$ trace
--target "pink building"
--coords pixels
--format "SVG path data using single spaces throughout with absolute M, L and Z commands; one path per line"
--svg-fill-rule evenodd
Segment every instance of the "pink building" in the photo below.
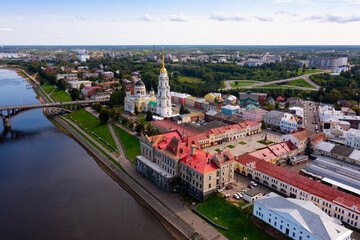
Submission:
M 255 122 L 261 122 L 262 120 L 262 116 L 268 111 L 258 108 L 254 109 L 251 109 L 244 112 L 244 120 L 247 120 Z

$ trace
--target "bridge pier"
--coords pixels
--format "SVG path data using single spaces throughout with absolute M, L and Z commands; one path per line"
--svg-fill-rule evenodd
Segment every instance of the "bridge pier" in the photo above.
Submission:
M 3 124 L 5 129 L 10 129 L 11 127 L 10 118 L 6 117 L 3 119 Z

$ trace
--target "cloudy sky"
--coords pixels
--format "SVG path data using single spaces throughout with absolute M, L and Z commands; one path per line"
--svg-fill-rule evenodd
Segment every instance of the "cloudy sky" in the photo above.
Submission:
M 60 1 L 48 0 L 18 0 L 1 2 L 0 27 L 0 45 L 136 45 L 140 44 L 151 45 L 168 45 L 172 44 L 187 45 L 199 44 L 204 45 L 218 44 L 223 45 L 321 45 L 360 45 L 360 0 L 190 0 L 175 1 L 145 0 L 64 0 Z

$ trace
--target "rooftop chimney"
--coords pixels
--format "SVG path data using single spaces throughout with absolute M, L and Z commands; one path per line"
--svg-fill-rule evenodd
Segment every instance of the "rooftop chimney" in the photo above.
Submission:
M 190 155 L 193 156 L 196 154 L 196 145 L 192 144 L 190 147 Z

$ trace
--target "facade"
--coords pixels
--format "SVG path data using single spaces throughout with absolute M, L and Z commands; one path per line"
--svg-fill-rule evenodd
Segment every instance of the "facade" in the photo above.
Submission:
M 167 191 L 186 191 L 191 195 L 201 201 L 219 188 L 222 188 L 232 183 L 234 176 L 234 158 L 229 151 L 211 155 L 198 148 L 197 143 L 191 144 L 189 140 L 185 138 L 177 131 L 149 137 L 145 136 L 140 139 L 142 155 L 137 157 L 137 170 L 163 189 Z
M 284 114 L 281 119 L 280 126 L 281 131 L 287 133 L 291 133 L 298 130 L 298 124 L 294 116 L 294 115 L 288 113 L 284 113 Z
M 313 66 L 323 68 L 337 68 L 348 64 L 347 63 L 348 58 L 346 57 L 335 58 L 323 57 L 308 57 L 309 62 L 309 66 L 311 67 Z
M 223 101 L 221 93 L 210 93 L 204 96 L 204 97 L 207 101 L 212 102 L 216 101 L 215 100 L 219 102 L 222 102 Z
M 281 197 L 275 193 L 271 192 L 263 197 L 254 201 L 253 215 L 270 225 L 291 238 L 298 240 L 298 239 L 302 240 L 350 240 L 352 231 L 342 226 L 332 218 L 318 208 L 316 205 L 309 201 Z
M 267 94 L 265 93 L 254 93 L 247 91 L 249 92 L 239 92 L 239 101 L 242 100 L 250 98 L 251 99 L 256 101 L 261 105 L 267 101 Z
M 196 97 L 190 96 L 188 96 L 185 100 L 185 105 L 190 107 L 194 107 L 195 105 Z
M 131 90 L 129 89 L 126 90 L 126 96 L 124 100 L 125 110 L 130 112 L 133 113 L 135 112 L 135 108 L 136 106 L 138 112 L 144 112 L 148 111 L 148 104 L 153 101 L 156 101 L 156 98 L 154 94 L 154 90 L 152 88 L 149 93 L 150 94 L 147 94 L 145 84 L 141 81 L 143 80 L 138 80 L 134 86 L 134 90 L 135 94 L 131 95 Z
M 261 122 L 262 120 L 262 116 L 267 113 L 267 111 L 259 108 L 255 108 L 257 109 L 252 109 L 245 111 L 244 112 L 244 120 L 249 120 L 255 122 Z
M 254 189 L 249 190 L 245 192 L 244 191 L 244 195 L 243 199 L 248 202 L 251 203 L 255 202 L 253 201 L 260 198 L 263 196 L 263 195 L 259 189 L 258 188 L 254 188 Z
M 111 95 L 111 93 L 107 92 L 100 92 L 93 94 L 90 98 L 93 100 L 101 100 L 110 99 Z
M 101 91 L 101 88 L 98 86 L 89 86 L 87 87 L 83 87 L 85 88 L 81 89 L 81 94 L 86 97 L 89 97 L 97 92 Z
M 359 221 L 360 219 L 360 198 L 353 195 L 349 194 L 296 173 L 289 170 L 272 164 L 252 156 L 246 155 L 237 157 L 235 169 L 247 176 L 270 187 L 276 191 L 278 191 L 287 196 L 298 199 L 310 201 L 313 203 L 328 215 L 359 229 L 360 227 Z
M 356 129 L 348 129 L 350 130 L 346 132 L 345 139 L 345 145 L 356 149 L 360 149 L 360 130 Z
M 89 81 L 69 81 L 68 84 L 69 88 L 75 88 L 80 89 L 80 87 L 82 84 L 86 87 L 87 87 L 91 86 L 91 82 Z
M 306 130 L 304 131 L 297 132 L 295 133 L 282 135 L 282 142 L 290 141 L 291 142 L 298 148 L 298 154 L 303 154 L 308 147 L 313 148 L 318 142 L 322 141 L 326 138 L 325 137 L 323 133 L 313 133 Z
M 178 104 L 182 104 L 185 105 L 186 99 L 187 97 L 191 96 L 191 95 L 184 93 L 170 92 L 172 103 Z
M 281 160 L 288 159 L 297 155 L 298 153 L 298 148 L 293 144 L 290 141 L 284 142 L 276 144 L 271 145 L 258 150 L 250 153 L 247 155 L 252 156 L 270 163 L 273 164 L 278 164 L 280 159 Z
M 235 105 L 237 104 L 237 100 L 238 100 L 235 96 L 231 95 L 230 95 L 224 100 L 223 104 L 226 105 Z
M 67 81 L 71 81 L 78 80 L 78 75 L 76 74 L 57 74 L 56 77 L 57 81 L 61 79 L 63 79 Z

